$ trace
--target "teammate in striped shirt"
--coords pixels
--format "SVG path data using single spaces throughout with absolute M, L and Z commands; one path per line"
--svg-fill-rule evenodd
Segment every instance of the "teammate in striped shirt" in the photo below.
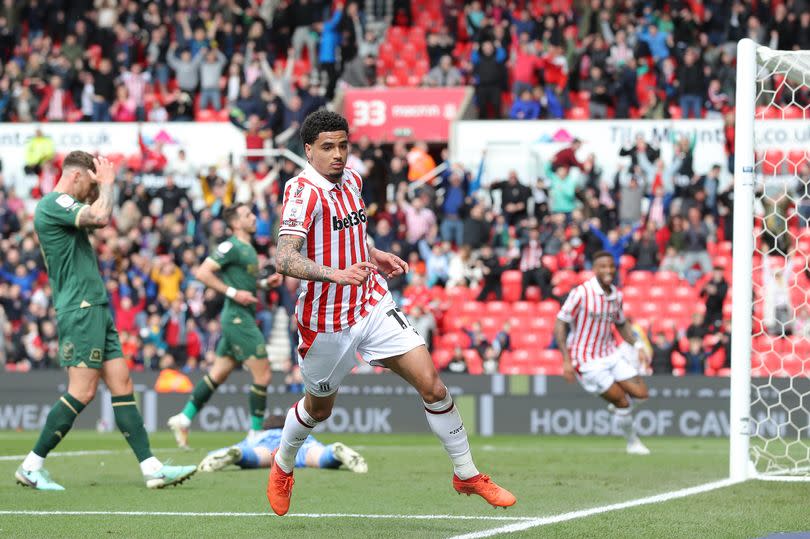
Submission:
M 593 255 L 594 277 L 573 289 L 559 312 L 554 330 L 555 338 L 563 357 L 563 374 L 570 383 L 576 378 L 587 392 L 599 395 L 609 403 L 608 407 L 614 416 L 614 422 L 626 436 L 628 454 L 645 455 L 650 453 L 636 434 L 632 418 L 633 399 L 648 399 L 648 389 L 638 374 L 637 368 L 628 361 L 618 348 L 613 333 L 614 324 L 623 339 L 635 347 L 642 363 L 650 362 L 643 342 L 637 339 L 623 312 L 621 292 L 612 284 L 616 275 L 616 267 L 613 255 L 604 250 Z
M 422 338 L 399 310 L 388 291 L 385 278 L 400 275 L 408 271 L 408 265 L 395 255 L 378 250 L 367 244 L 366 230 L 368 219 L 362 197 L 362 180 L 357 173 L 345 167 L 348 154 L 348 123 L 340 114 L 322 110 L 310 114 L 302 124 L 301 136 L 309 163 L 298 176 L 288 181 L 285 188 L 276 259 L 278 272 L 302 280 L 303 287 L 296 309 L 299 332 L 301 372 L 305 383 L 305 396 L 291 408 L 286 418 L 279 447 L 275 453 L 268 480 L 267 497 L 274 512 L 281 516 L 288 512 L 293 485 L 293 470 L 297 453 L 314 427 L 330 416 L 341 381 L 357 364 L 358 353 L 367 363 L 387 367 L 410 383 L 422 397 L 429 425 L 445 447 L 454 467 L 453 486 L 460 493 L 480 495 L 493 506 L 512 506 L 516 500 L 514 496 L 479 472 L 473 462 L 466 432 L 459 414 L 447 389 L 440 379 Z

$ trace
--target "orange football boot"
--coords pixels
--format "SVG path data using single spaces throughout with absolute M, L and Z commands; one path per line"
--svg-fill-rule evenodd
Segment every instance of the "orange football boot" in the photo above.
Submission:
M 516 504 L 516 498 L 512 493 L 493 482 L 489 476 L 484 474 L 479 474 L 467 480 L 462 480 L 455 475 L 453 477 L 453 488 L 460 494 L 465 494 L 469 495 L 474 494 L 479 495 L 494 507 L 501 507 L 505 508 Z
M 293 473 L 287 473 L 279 467 L 275 461 L 275 457 L 277 450 L 274 450 L 271 456 L 273 460 L 269 474 L 266 494 L 271 507 L 277 515 L 282 516 L 288 512 L 294 482 Z

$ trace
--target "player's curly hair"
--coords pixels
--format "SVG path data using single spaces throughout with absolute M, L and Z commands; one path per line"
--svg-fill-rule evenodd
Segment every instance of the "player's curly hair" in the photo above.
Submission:
M 301 139 L 304 144 L 312 144 L 318 137 L 321 132 L 346 131 L 348 135 L 349 128 L 347 120 L 340 114 L 324 109 L 320 109 L 309 114 L 304 121 L 301 127 L 300 132 Z

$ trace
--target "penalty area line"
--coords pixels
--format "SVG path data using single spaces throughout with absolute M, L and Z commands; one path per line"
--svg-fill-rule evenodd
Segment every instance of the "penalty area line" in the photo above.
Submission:
M 725 479 L 688 488 L 667 492 L 660 494 L 619 503 L 549 516 L 481 531 L 451 537 L 450 539 L 480 539 L 502 534 L 518 532 L 534 528 L 583 518 L 640 506 L 665 502 L 703 493 L 733 485 L 740 481 Z
M 77 511 L 0 510 L 0 516 L 146 516 L 197 517 L 265 517 L 276 516 L 270 512 L 185 512 L 145 511 Z M 283 518 L 337 518 L 370 519 L 413 520 L 468 520 L 491 521 L 522 521 L 535 522 L 535 517 L 481 516 L 473 515 L 419 515 L 397 514 L 361 514 L 339 513 L 291 513 Z

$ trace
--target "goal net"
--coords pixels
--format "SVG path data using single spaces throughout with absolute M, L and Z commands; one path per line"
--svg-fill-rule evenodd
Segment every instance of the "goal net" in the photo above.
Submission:
M 775 51 L 746 39 L 738 44 L 735 137 L 734 232 L 733 238 L 731 428 L 730 472 L 732 479 L 810 480 L 810 274 L 810 123 L 810 51 Z

